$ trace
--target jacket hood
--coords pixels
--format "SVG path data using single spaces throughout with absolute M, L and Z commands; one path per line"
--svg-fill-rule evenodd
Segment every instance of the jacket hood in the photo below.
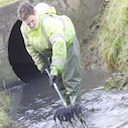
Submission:
M 51 7 L 45 3 L 40 3 L 38 4 L 33 8 L 36 9 L 39 15 L 45 14 L 49 13 L 48 14 L 50 13 L 51 14 L 56 14 L 56 11 L 54 7 Z

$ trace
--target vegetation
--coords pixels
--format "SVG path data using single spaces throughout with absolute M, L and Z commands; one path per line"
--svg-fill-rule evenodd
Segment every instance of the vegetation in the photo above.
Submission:
M 107 67 L 111 68 L 111 66 L 114 70 L 122 72 L 128 72 L 128 1 L 126 0 L 113 0 L 111 1 L 110 1 L 107 7 L 101 20 L 100 26 L 101 26 L 100 30 L 98 34 L 98 46 L 99 54 L 107 66 Z
M 6 91 L 0 90 L 0 128 L 6 128 L 8 124 L 9 118 L 8 118 L 6 113 L 5 113 L 8 109 L 10 105 L 10 98 Z
M 110 69 L 110 71 L 114 72 L 111 76 L 104 84 L 104 89 L 111 88 L 123 89 L 127 87 L 128 87 L 128 74 L 127 76 L 128 68 L 128 1 L 126 0 L 113 0 L 109 1 L 105 1 L 104 7 L 102 7 L 98 16 L 99 17 L 94 19 L 94 23 L 91 27 L 90 32 L 89 30 L 90 35 L 86 35 L 90 38 L 88 46 L 87 47 L 87 43 L 85 44 L 86 46 L 83 46 L 81 54 L 82 54 L 82 58 L 83 62 L 82 63 L 84 67 L 93 69 L 98 66 L 103 68 L 104 66 L 106 69 Z M 85 57 L 84 59 L 83 57 L 84 55 Z
M 0 5 L 4 5 L 13 1 L 16 1 L 14 0 L 0 0 Z
M 10 94 L 10 90 L 15 89 L 19 89 L 23 86 L 21 85 L 19 85 L 7 90 L 5 85 L 5 81 L 3 81 L 3 83 L 4 89 L 2 89 L 4 90 L 0 89 L 0 128 L 20 128 L 20 126 L 16 124 L 8 117 L 7 113 L 9 110 L 11 106 L 11 102 L 13 99 L 12 95 Z
M 111 0 L 107 6 L 106 8 L 99 24 L 100 25 L 100 29 L 97 36 L 98 42 L 97 40 L 98 49 L 98 53 L 100 56 L 106 67 L 112 70 L 117 73 L 113 73 L 111 77 L 105 82 L 104 87 L 105 88 L 116 88 L 120 89 L 124 88 L 125 85 L 127 85 L 128 77 L 127 73 L 128 71 L 128 1 L 126 0 Z M 118 74 L 120 73 L 121 75 Z
M 89 28 L 87 29 L 86 30 L 85 35 L 83 39 L 83 43 L 80 44 L 81 48 L 80 46 L 81 52 L 81 57 L 82 67 L 85 69 L 95 69 L 95 67 L 98 68 L 104 68 L 103 63 L 103 58 L 101 61 L 100 52 L 98 56 L 99 49 L 98 51 L 99 46 L 98 44 L 99 40 L 98 36 L 98 32 L 100 32 L 102 28 L 102 26 L 100 26 L 102 17 L 104 13 L 104 11 L 109 2 L 108 0 L 104 0 L 103 4 L 102 5 L 99 10 L 98 15 L 96 15 L 93 19 L 93 21 L 91 25 L 87 27 Z
M 104 89 L 108 89 L 117 88 L 118 90 L 127 89 L 128 87 L 128 73 L 113 73 L 109 79 L 105 81 L 104 85 Z

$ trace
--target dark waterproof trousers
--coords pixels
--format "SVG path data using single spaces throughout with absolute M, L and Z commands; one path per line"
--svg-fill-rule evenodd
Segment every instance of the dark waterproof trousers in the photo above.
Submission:
M 72 44 L 68 47 L 67 52 L 67 57 L 63 72 L 60 74 L 58 74 L 56 82 L 59 89 L 61 93 L 68 105 L 71 104 L 80 103 L 81 101 L 81 100 L 80 83 L 82 79 L 82 69 L 81 65 L 80 52 L 79 43 L 76 36 L 75 37 Z

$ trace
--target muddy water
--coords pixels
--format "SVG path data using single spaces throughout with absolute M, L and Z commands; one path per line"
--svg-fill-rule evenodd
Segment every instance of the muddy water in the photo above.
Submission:
M 128 90 L 123 91 L 111 90 L 103 90 L 103 85 L 104 81 L 111 75 L 109 73 L 101 71 L 86 71 L 83 75 L 83 79 L 81 83 L 82 101 L 82 107 L 88 109 L 87 113 L 84 117 L 87 124 L 89 128 L 128 128 Z M 48 84 L 48 77 L 44 75 L 43 76 L 33 80 L 29 84 L 24 86 L 17 90 L 13 90 L 13 93 L 15 93 L 14 99 L 12 105 L 13 106 L 11 111 L 10 111 L 9 115 L 16 123 L 21 124 L 22 124 L 23 128 L 26 126 L 28 128 L 63 128 L 61 124 L 60 124 L 58 120 L 56 124 L 53 119 L 53 115 L 57 108 L 61 107 L 61 101 L 56 93 L 54 89 L 50 88 Z

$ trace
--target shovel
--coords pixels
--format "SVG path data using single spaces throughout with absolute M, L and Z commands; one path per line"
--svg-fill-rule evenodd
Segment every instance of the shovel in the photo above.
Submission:
M 67 104 L 64 99 L 61 93 L 58 88 L 56 83 L 54 81 L 53 85 L 60 98 L 62 102 L 64 107 L 62 107 L 57 110 L 54 115 L 54 121 L 55 119 L 55 122 L 57 117 L 59 121 L 60 119 L 61 124 L 62 122 L 62 125 L 65 120 L 66 122 L 69 121 L 72 125 L 72 120 L 73 118 L 76 122 L 77 121 L 75 117 L 77 117 L 80 122 L 84 125 L 86 125 L 85 121 L 82 119 L 82 110 L 80 105 L 79 104 L 71 105 L 67 106 Z M 46 72 L 49 77 L 51 77 L 50 72 L 49 73 L 48 69 L 45 69 Z

